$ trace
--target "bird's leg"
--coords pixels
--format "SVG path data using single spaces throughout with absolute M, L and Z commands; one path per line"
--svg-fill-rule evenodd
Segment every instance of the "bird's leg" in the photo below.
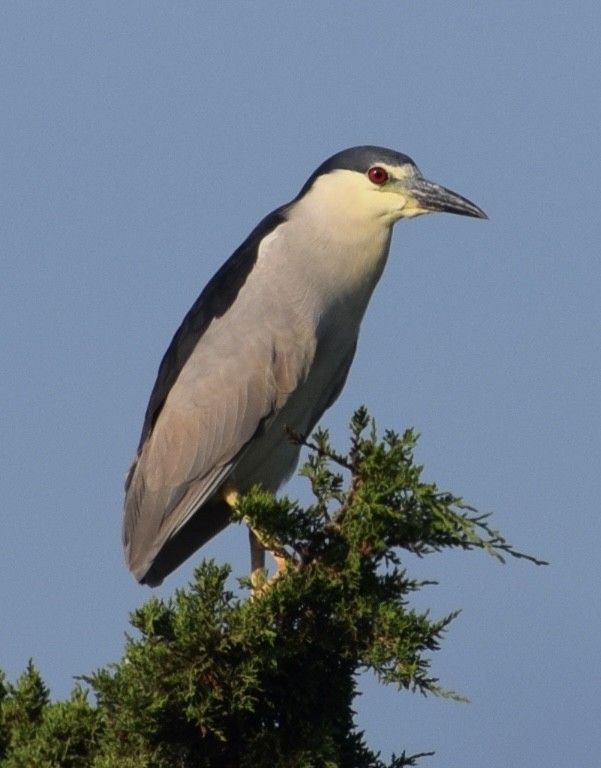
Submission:
M 267 547 L 261 540 L 258 534 L 253 531 L 249 523 L 250 556 L 251 564 L 251 572 L 250 576 L 252 592 L 253 596 L 259 594 L 263 588 L 266 580 L 265 571 L 265 552 Z M 232 508 L 236 507 L 239 497 L 239 493 L 231 483 L 226 482 L 222 488 L 221 494 L 225 502 Z M 278 569 L 278 573 L 282 568 L 277 557 Z
M 282 576 L 286 568 L 286 559 L 284 551 L 272 549 L 268 543 L 264 542 L 259 534 L 253 530 L 248 521 L 246 521 L 249 526 L 251 573 L 250 578 L 253 597 L 259 595 L 266 586 Z M 227 481 L 222 488 L 221 494 L 223 499 L 230 507 L 234 508 L 238 501 L 239 495 L 234 486 Z M 266 581 L 265 566 L 265 553 L 268 549 L 276 564 L 277 572 L 270 581 Z
M 271 554 L 276 564 L 277 572 L 272 579 L 273 581 L 280 577 L 285 573 L 287 560 L 285 556 L 279 554 L 275 551 L 271 551 Z
M 249 527 L 249 532 L 251 555 L 251 577 L 252 593 L 253 597 L 257 597 L 276 581 L 283 576 L 286 570 L 287 559 L 285 550 L 281 549 L 274 549 L 269 544 L 265 543 L 255 531 Z M 266 550 L 270 553 L 276 563 L 277 571 L 271 578 L 267 579 L 265 568 L 265 554 Z
M 228 480 L 223 486 L 221 490 L 221 494 L 224 501 L 233 509 L 236 505 L 238 501 L 239 496 L 238 492 L 232 484 Z
M 250 577 L 253 595 L 260 593 L 265 584 L 265 547 L 255 532 L 249 526 L 250 555 L 251 563 L 251 575 Z

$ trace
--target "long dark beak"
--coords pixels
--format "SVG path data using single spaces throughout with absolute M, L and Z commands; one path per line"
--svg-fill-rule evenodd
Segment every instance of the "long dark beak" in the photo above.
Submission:
M 416 213 L 445 212 L 484 219 L 488 218 L 484 211 L 469 200 L 458 194 L 442 186 L 427 180 L 420 176 L 416 176 L 407 185 L 407 191 L 414 200 L 417 209 Z

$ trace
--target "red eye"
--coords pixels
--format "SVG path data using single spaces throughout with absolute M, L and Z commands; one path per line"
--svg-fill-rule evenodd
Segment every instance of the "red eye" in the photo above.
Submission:
M 368 170 L 368 177 L 372 183 L 378 185 L 382 185 L 388 180 L 389 176 L 386 170 L 379 166 L 375 166 Z

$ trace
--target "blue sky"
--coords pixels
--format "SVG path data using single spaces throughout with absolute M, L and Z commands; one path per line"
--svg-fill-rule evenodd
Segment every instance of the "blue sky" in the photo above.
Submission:
M 547 569 L 513 561 L 503 568 L 482 554 L 437 556 L 415 564 L 415 573 L 441 582 L 418 597 L 436 615 L 463 608 L 433 666 L 442 683 L 469 696 L 469 706 L 397 693 L 365 680 L 358 716 L 371 744 L 384 752 L 437 750 L 428 766 L 596 766 L 601 747 L 599 726 L 600 547 L 600 241 L 601 9 L 591 0 L 572 5 L 554 0 L 479 4 L 462 0 L 297 3 L 30 2 L 5 0 L 0 9 L 0 252 L 0 486 L 2 533 L 0 540 L 0 666 L 13 681 L 32 656 L 56 697 L 68 695 L 73 677 L 119 659 L 129 612 L 152 594 L 134 583 L 123 566 L 120 535 L 123 476 L 134 452 L 157 366 L 174 330 L 207 280 L 264 214 L 294 196 L 317 164 L 339 149 L 361 143 L 378 143 L 410 154 L 426 175 L 475 201 L 490 214 L 488 223 L 444 215 L 398 224 L 387 269 L 366 317 L 355 363 L 344 393 L 323 421 L 342 448 L 350 413 L 365 402 L 382 428 L 414 426 L 422 435 L 417 455 L 427 477 L 485 511 L 517 547 L 550 560 Z M 246 534 L 233 526 L 202 551 L 244 574 L 247 567 Z M 166 596 L 191 578 L 192 560 L 157 591 Z M 307 500 L 307 488 L 297 478 L 287 490 Z

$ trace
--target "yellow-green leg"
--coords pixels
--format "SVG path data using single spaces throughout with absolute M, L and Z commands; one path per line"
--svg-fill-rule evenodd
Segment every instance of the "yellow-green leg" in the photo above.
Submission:
M 284 572 L 286 568 L 286 558 L 282 555 L 273 550 L 269 550 L 277 566 L 277 572 L 269 582 L 266 581 L 265 566 L 265 553 L 269 548 L 267 544 L 263 542 L 258 534 L 249 526 L 250 555 L 251 565 L 251 573 L 250 577 L 252 588 L 252 593 L 254 597 L 263 590 L 267 584 L 279 578 Z M 225 483 L 221 492 L 223 498 L 230 507 L 235 507 L 238 500 L 239 495 L 236 489 L 228 483 Z

